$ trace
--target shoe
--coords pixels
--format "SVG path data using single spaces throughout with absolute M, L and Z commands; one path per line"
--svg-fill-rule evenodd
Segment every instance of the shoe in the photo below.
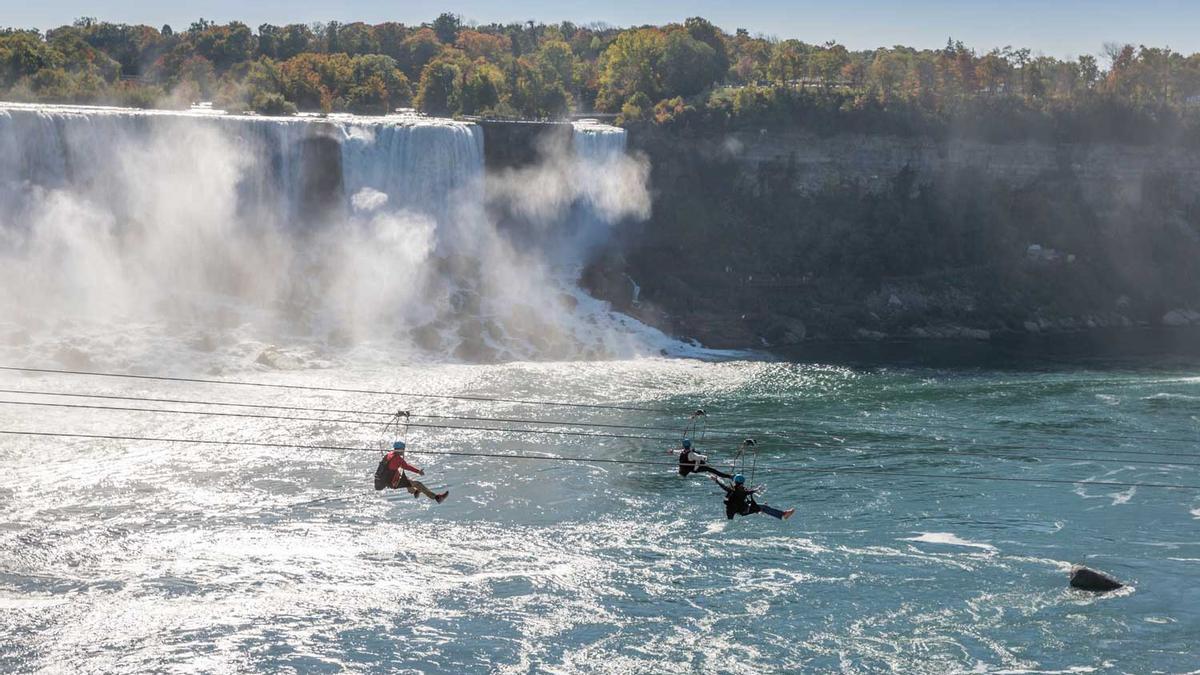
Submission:
M 795 512 L 794 508 L 787 510 L 783 512 L 782 519 L 785 520 L 789 519 Z
M 440 504 L 445 500 L 449 493 L 450 492 L 446 491 L 440 494 L 435 495 L 435 500 Z
M 414 498 L 415 499 L 419 498 L 420 494 L 420 492 L 418 491 L 412 491 L 412 495 Z

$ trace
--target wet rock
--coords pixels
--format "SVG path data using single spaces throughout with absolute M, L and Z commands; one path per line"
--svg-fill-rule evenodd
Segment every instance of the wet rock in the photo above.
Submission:
M 440 330 L 432 324 L 425 324 L 409 330 L 409 333 L 412 340 L 419 348 L 428 352 L 437 353 L 442 353 L 444 346 Z
M 1173 327 L 1187 326 L 1195 323 L 1200 322 L 1200 314 L 1194 311 L 1183 309 L 1176 309 L 1168 312 L 1163 316 L 1162 321 L 1163 325 Z
M 454 351 L 455 358 L 469 363 L 488 363 L 495 362 L 498 356 L 497 351 L 489 345 L 480 336 L 471 336 L 463 338 Z
M 211 333 L 205 333 L 193 339 L 189 342 L 189 346 L 196 351 L 208 353 L 216 351 L 218 347 L 218 341 Z
M 1124 587 L 1122 583 L 1106 573 L 1091 569 L 1081 565 L 1072 566 L 1070 578 L 1070 586 L 1083 590 L 1094 592 L 1108 592 Z
M 778 317 L 763 335 L 769 344 L 795 344 L 803 341 L 807 334 L 807 328 L 804 322 L 800 319 L 785 317 Z
M 296 370 L 304 367 L 303 362 L 297 357 L 281 350 L 274 345 L 270 345 L 261 351 L 256 359 L 256 363 L 278 370 Z

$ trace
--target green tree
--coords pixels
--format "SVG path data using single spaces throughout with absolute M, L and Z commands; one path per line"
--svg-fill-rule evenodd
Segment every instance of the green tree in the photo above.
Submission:
M 398 60 L 400 67 L 411 80 L 422 73 L 427 64 L 435 58 L 442 50 L 442 44 L 438 39 L 434 31 L 428 28 L 422 28 L 410 34 L 402 43 L 402 56 Z
M 631 30 L 621 33 L 601 56 L 602 66 L 597 107 L 603 110 L 621 110 L 624 102 L 635 94 L 641 93 L 650 101 L 661 99 L 662 88 L 659 70 L 659 64 L 666 46 L 666 38 L 660 30 L 653 28 Z
M 362 22 L 355 22 L 338 26 L 338 43 L 342 51 L 350 55 L 376 54 L 380 52 L 380 45 L 373 28 Z
M 432 28 L 440 42 L 444 44 L 454 44 L 456 40 L 458 33 L 462 26 L 461 19 L 458 15 L 447 13 L 442 13 L 433 21 Z
M 287 60 L 304 53 L 315 51 L 315 37 L 312 31 L 308 26 L 301 24 L 289 24 L 282 28 L 279 35 L 276 58 L 280 60 Z
M 496 66 L 484 61 L 477 61 L 471 68 L 462 86 L 460 110 L 465 114 L 477 114 L 495 111 L 500 104 L 504 88 L 505 80 L 503 73 Z
M 356 56 L 351 59 L 351 75 L 352 83 L 346 91 L 346 99 L 350 110 L 360 113 L 387 114 L 395 107 L 407 103 L 411 96 L 411 91 L 407 78 L 397 67 L 395 60 L 385 55 L 372 54 Z
M 661 73 L 662 97 L 681 96 L 689 97 L 697 94 L 721 78 L 723 74 L 723 69 L 714 49 L 707 44 L 694 39 L 686 31 L 672 31 L 666 38 L 658 68 Z
M 432 115 L 450 115 L 461 111 L 462 71 L 459 65 L 448 59 L 436 59 L 427 64 L 421 74 L 415 104 L 421 110 Z
M 805 74 L 806 66 L 807 45 L 797 40 L 786 40 L 773 46 L 767 66 L 767 73 L 770 80 L 780 84 L 787 84 L 798 80 Z

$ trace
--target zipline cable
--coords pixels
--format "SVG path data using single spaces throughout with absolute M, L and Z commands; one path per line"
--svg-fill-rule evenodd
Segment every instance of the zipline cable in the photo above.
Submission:
M 646 412 L 676 415 L 675 411 L 665 409 L 605 404 L 593 404 L 461 395 L 426 394 L 360 389 L 278 384 L 227 380 L 127 374 L 96 371 L 0 366 L 1 371 L 87 376 L 162 381 L 261 387 L 283 389 L 351 393 L 484 402 L 497 402 L 568 407 Z M 837 422 L 864 422 L 860 419 L 834 416 L 806 415 L 803 419 L 826 420 Z M 1087 434 L 1075 432 L 1071 436 L 1102 438 L 1125 438 L 1133 440 L 1145 440 L 1138 437 L 1116 434 Z M 1197 443 L 1200 439 L 1186 439 L 1174 437 L 1157 437 L 1147 435 L 1157 441 Z M 954 427 L 960 430 L 990 433 L 998 430 L 975 427 Z M 918 427 L 922 425 L 879 421 L 878 424 L 906 427 Z M 552 424 L 557 423 L 540 421 L 537 423 Z M 771 434 L 758 433 L 759 437 Z M 577 426 L 602 426 L 596 424 Z M 868 423 L 876 423 L 873 419 Z
M 678 412 L 666 409 L 608 404 L 579 403 L 463 395 L 429 394 L 394 391 L 283 384 L 228 380 L 130 374 L 93 371 L 7 366 L 0 366 L 1 371 L 103 377 L 128 379 L 258 387 L 280 389 L 349 393 L 439 399 L 524 404 L 531 405 L 614 410 L 674 414 Z
M 1061 437 L 1069 437 L 1107 439 L 1122 439 L 1143 441 L 1149 439 L 1160 442 L 1200 444 L 1200 435 L 1193 439 L 1168 436 L 1158 436 L 1150 431 L 1141 436 L 1117 433 L 1092 433 L 1071 431 Z M 912 422 L 896 422 L 864 417 L 847 417 L 806 415 L 802 418 L 806 421 L 841 423 L 855 423 L 906 428 L 929 429 L 931 425 Z M 946 426 L 942 429 L 950 431 L 961 431 L 987 433 L 1005 432 L 1054 434 L 1053 430 L 1019 429 L 1002 426 L 990 427 Z M 948 419 L 928 418 L 933 422 L 947 422 L 963 418 L 953 417 Z M 1015 420 L 999 420 L 998 424 L 1021 424 Z
M 364 410 L 264 404 L 241 403 L 218 401 L 88 393 L 72 393 L 42 390 L 0 388 L 0 393 L 43 396 L 180 404 L 206 406 L 280 410 L 337 414 L 373 415 L 391 417 L 395 415 L 395 411 Z M 606 428 L 672 432 L 678 431 L 676 427 L 632 425 L 584 421 L 572 421 L 495 417 L 482 417 L 409 412 L 412 417 L 418 418 L 543 425 Z M 747 432 L 731 432 L 737 434 L 738 442 Z M 733 441 L 734 435 L 717 439 Z
M 820 468 L 785 466 L 761 467 L 759 471 L 775 473 L 835 474 L 839 473 L 927 478 L 947 481 L 962 480 L 1014 482 L 1039 484 L 1091 485 L 1109 487 L 1135 487 L 1200 491 L 1200 485 L 1037 478 L 1023 478 L 1007 476 L 989 476 L 946 474 L 931 474 L 916 472 L 858 468 Z M 282 448 L 287 449 L 327 450 L 378 453 L 377 449 L 357 447 L 324 445 L 302 445 L 283 443 L 172 438 L 9 430 L 0 430 L 0 434 L 15 436 L 64 438 L 215 445 Z M 451 451 L 421 450 L 413 453 L 428 455 L 523 460 L 675 467 L 675 462 L 602 458 Z
M 232 402 L 87 393 L 89 394 L 38 390 L 0 388 L 0 393 L 41 396 L 183 404 L 189 405 L 347 414 L 391 416 L 395 413 L 377 411 L 264 404 L 236 403 Z M 509 423 L 536 425 L 613 428 L 655 431 L 676 431 L 672 428 L 602 423 L 516 418 L 461 416 L 412 413 L 412 417 L 458 421 Z M 821 443 L 839 439 L 834 432 L 822 429 L 823 436 L 807 433 L 799 433 L 787 438 L 779 434 L 755 434 L 743 432 L 737 436 L 710 437 L 709 442 L 738 442 L 747 435 L 780 439 L 793 444 L 795 435 L 803 436 L 806 442 Z M 1106 450 L 1090 448 L 1054 448 L 1058 451 L 1100 454 L 1200 457 L 1196 454 L 1125 450 Z M 372 424 L 370 420 L 353 420 L 263 415 L 258 418 L 300 421 L 322 421 L 357 424 Z M 1026 446 L 992 443 L 983 447 L 1001 450 L 1025 451 L 1032 449 Z M 633 440 L 655 440 L 670 441 L 674 439 L 614 434 L 607 437 L 621 437 Z M 152 410 L 172 414 L 206 414 L 225 416 L 215 412 L 195 411 Z M 833 447 L 874 451 L 880 448 L 850 447 L 838 442 Z M 542 433 L 542 430 L 514 430 L 514 433 Z M 925 425 L 895 424 L 896 426 L 929 428 Z M 94 406 L 98 409 L 124 410 L 118 407 Z M 866 432 L 887 435 L 885 431 L 870 429 Z M 124 409 L 137 412 L 149 412 L 149 409 Z M 912 435 L 919 439 L 938 434 Z M 1184 466 L 1191 464 L 1174 462 L 1173 465 Z M 418 425 L 434 429 L 438 425 Z M 35 402 L 21 402 L 27 406 Z M 446 427 L 450 429 L 467 427 Z M 863 430 L 853 430 L 861 434 Z
M 57 403 L 52 402 L 0 400 L 1 405 L 135 412 L 260 419 L 364 425 L 378 425 L 380 420 L 343 419 L 205 411 Z M 1086 461 L 1159 466 L 1200 466 L 1198 462 L 1129 459 L 1125 458 L 1068 457 L 1060 454 L 1031 453 L 1039 449 L 1020 446 L 989 445 L 979 448 L 949 448 L 937 455 L 961 455 L 980 456 L 1001 459 L 1033 459 L 1041 461 L 1052 459 L 1068 461 Z M 644 441 L 670 441 L 674 439 L 644 436 L 555 430 L 523 429 L 469 426 L 431 425 L 406 422 L 406 426 L 443 430 L 482 431 L 506 433 L 611 438 Z M 1138 455 L 1158 457 L 1199 457 L 1191 454 L 1072 448 L 1057 448 L 1056 451 L 1095 454 L 1122 455 Z M 875 453 L 881 452 L 894 453 L 930 452 L 914 448 L 854 446 L 835 444 L 823 448 Z M 810 451 L 814 448 L 774 447 L 779 450 L 801 450 Z
M 344 419 L 207 411 L 146 408 L 127 406 L 109 406 L 29 401 L 0 400 L 0 405 L 5 405 L 136 412 L 261 419 L 367 425 L 378 426 L 381 420 Z M 478 431 L 509 433 L 588 437 L 670 442 L 678 440 L 670 437 L 659 437 L 593 432 L 473 426 L 461 426 L 415 423 L 410 423 L 410 427 L 447 430 Z

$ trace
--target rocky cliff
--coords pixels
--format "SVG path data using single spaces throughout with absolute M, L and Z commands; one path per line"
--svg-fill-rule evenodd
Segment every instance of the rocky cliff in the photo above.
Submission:
M 607 251 L 584 275 L 591 290 L 622 308 L 675 334 L 723 347 L 777 346 L 813 341 L 959 338 L 983 341 L 999 335 L 1194 323 L 1200 303 L 1200 281 L 1194 263 L 1200 251 L 1200 153 L 1191 147 L 1108 144 L 990 143 L 966 138 L 938 139 L 855 134 L 824 136 L 806 133 L 742 132 L 717 136 L 687 135 L 648 128 L 633 130 L 630 146 L 650 156 L 655 203 L 650 221 L 626 226 Z

